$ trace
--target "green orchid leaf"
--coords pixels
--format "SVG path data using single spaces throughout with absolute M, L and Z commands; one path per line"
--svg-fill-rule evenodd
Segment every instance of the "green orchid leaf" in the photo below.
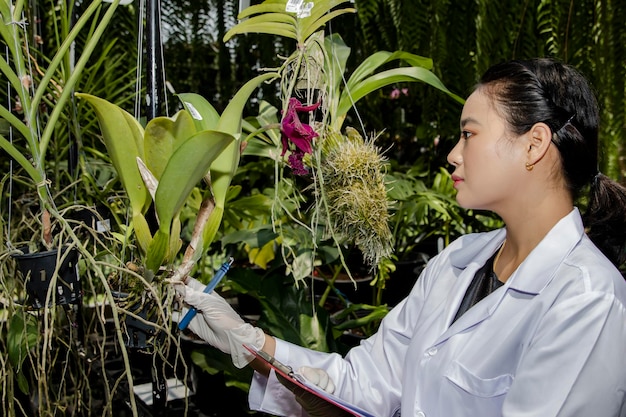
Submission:
M 195 251 L 193 259 L 196 260 L 204 253 L 204 248 L 208 248 L 210 244 L 214 241 L 216 235 L 222 222 L 224 211 L 224 207 L 215 206 L 212 211 L 207 222 L 203 231 L 202 237 L 202 241 L 203 247 Z
M 278 110 L 263 100 L 260 104 L 259 116 L 255 117 L 251 117 L 242 121 L 242 129 L 247 135 L 245 139 L 247 143 L 242 154 L 245 155 L 254 155 L 276 160 L 281 152 L 281 138 L 277 115 Z
M 269 34 L 286 37 L 286 38 L 297 39 L 297 34 L 293 25 L 285 23 L 273 22 L 261 22 L 257 23 L 255 22 L 249 23 L 249 21 L 245 21 L 230 29 L 224 36 L 223 41 L 226 42 L 234 36 L 238 34 L 253 33 Z
M 267 73 L 258 76 L 249 81 L 241 87 L 229 103 L 223 112 L 218 124 L 217 130 L 228 133 L 235 137 L 235 141 L 231 143 L 221 156 L 211 166 L 211 184 L 215 205 L 224 209 L 225 198 L 233 176 L 239 164 L 240 156 L 240 139 L 243 116 L 242 116 L 245 105 L 252 94 L 261 83 L 269 80 L 278 77 L 278 73 Z
M 239 164 L 240 154 L 240 139 L 243 120 L 243 110 L 251 95 L 261 83 L 278 77 L 278 73 L 267 73 L 258 76 L 244 84 L 233 97 L 220 117 L 216 121 L 216 111 L 204 98 L 195 94 L 178 94 L 185 108 L 190 112 L 198 128 L 205 128 L 209 125 L 215 126 L 211 129 L 221 132 L 227 137 L 233 139 L 214 161 L 210 165 L 211 190 L 215 206 L 203 231 L 203 244 L 206 248 L 214 239 L 222 220 L 227 193 L 234 174 Z M 180 209 L 179 205 L 177 210 L 175 207 L 168 207 L 157 211 L 160 221 L 164 222 Z M 163 195 L 164 200 L 168 199 L 168 193 L 157 190 L 157 208 L 161 204 L 159 195 Z M 198 249 L 194 252 L 199 255 L 203 253 L 203 250 Z M 190 163 L 183 160 L 180 162 L 188 167 Z M 205 174 L 207 170 L 198 178 L 198 182 Z M 160 189 L 163 182 L 163 177 L 158 188 Z M 173 184 L 176 188 L 176 180 Z
M 281 147 L 281 136 L 278 115 L 278 109 L 272 105 L 265 101 L 261 101 L 259 105 L 259 114 L 255 117 L 248 118 L 242 121 L 242 130 L 248 134 L 246 138 L 248 144 L 243 153 L 249 155 L 248 148 L 260 142 L 264 143 L 263 147 L 268 146 L 273 149 Z M 249 140 L 253 138 L 261 140 Z M 275 155 L 272 159 L 276 157 Z
M 0 118 L 6 119 L 10 126 L 12 126 L 18 130 L 25 138 L 28 138 L 32 133 L 24 121 L 15 116 L 9 109 L 3 106 L 0 106 Z M 0 60 L 0 72 L 4 75 L 13 88 L 17 89 L 21 88 L 21 82 L 19 78 L 5 60 Z
M 374 73 L 378 68 L 387 63 L 396 60 L 403 61 L 414 67 L 421 67 L 431 71 L 433 64 L 432 59 L 426 58 L 402 51 L 398 51 L 393 53 L 386 51 L 379 51 L 366 58 L 355 70 L 350 77 L 346 86 L 350 91 L 353 88 L 367 76 Z
M 348 8 L 344 9 L 340 9 L 329 13 L 325 13 L 322 17 L 314 21 L 310 24 L 303 27 L 299 30 L 300 34 L 298 37 L 298 41 L 303 43 L 305 41 L 313 34 L 319 30 L 329 21 L 340 15 L 351 13 L 356 13 L 356 9 L 352 8 Z
M 142 253 L 146 253 L 152 241 L 152 235 L 149 226 L 145 217 L 142 213 L 137 213 L 132 216 L 132 228 L 135 232 L 137 243 Z
M 172 223 L 171 232 L 170 230 L 169 252 L 167 258 L 168 260 L 173 261 L 178 253 L 182 247 L 182 240 L 180 237 L 182 227 L 179 215 L 177 215 L 174 219 Z
M 364 326 L 373 322 L 377 322 L 383 319 L 388 313 L 388 308 L 386 305 L 376 306 L 371 306 L 360 304 L 354 304 L 349 307 L 350 310 L 345 311 L 343 317 L 337 316 L 334 318 L 336 319 L 349 317 L 347 313 L 352 313 L 353 311 L 362 310 L 369 311 L 366 315 L 355 319 L 350 318 L 335 325 L 335 329 L 340 330 L 344 330 L 356 328 Z
M 446 93 L 460 103 L 464 103 L 463 99 L 446 88 L 436 75 L 430 71 L 419 67 L 408 67 L 392 69 L 378 73 L 366 79 L 355 85 L 353 89 L 348 92 L 344 91 L 341 96 L 336 114 L 336 120 L 333 120 L 334 127 L 339 129 L 349 109 L 359 100 L 366 95 L 385 86 L 397 83 L 406 82 L 414 82 L 418 81 L 426 83 Z
M 151 198 L 142 178 L 136 160 L 137 156 L 143 159 L 143 128 L 131 115 L 117 106 L 105 100 L 89 94 L 77 93 L 76 96 L 87 101 L 93 108 L 98 119 L 106 148 L 130 201 L 133 214 L 141 213 L 151 203 Z
M 20 166 L 22 166 L 31 179 L 33 180 L 35 184 L 39 184 L 43 182 L 43 174 L 35 168 L 29 160 L 8 140 L 0 134 L 0 148 L 4 149 Z
M 276 160 L 280 158 L 281 151 L 279 146 L 267 142 L 271 140 L 268 136 L 262 135 L 260 131 L 255 132 L 254 140 L 250 140 L 242 154 L 248 156 L 258 156 L 269 159 Z
M 257 89 L 260 84 L 274 78 L 278 78 L 280 74 L 272 72 L 259 75 L 245 83 L 237 92 L 230 101 L 221 116 L 216 130 L 228 133 L 236 137 L 241 133 L 241 125 L 243 110 L 253 92 Z
M 344 76 L 346 69 L 348 59 L 351 53 L 351 48 L 346 45 L 339 34 L 334 34 L 324 38 L 324 48 L 327 54 L 324 59 L 325 65 L 325 70 L 333 84 L 329 89 L 330 93 L 327 99 L 329 108 L 332 114 L 334 114 L 340 99 L 340 89 L 343 84 Z
M 314 6 L 311 11 L 311 15 L 300 19 L 303 22 L 302 27 L 311 23 L 317 21 L 327 14 L 333 9 L 338 6 L 342 4 L 352 2 L 352 0 L 318 0 L 314 2 Z
M 296 23 L 296 19 L 293 15 L 286 13 L 283 8 L 283 12 L 267 12 L 250 17 L 236 25 L 236 27 L 243 28 L 251 25 L 255 26 L 262 23 L 267 23 L 286 24 L 294 27 Z
M 169 235 L 172 221 L 183 205 L 195 186 L 207 173 L 211 165 L 234 140 L 233 136 L 227 133 L 214 131 L 201 131 L 186 140 L 174 151 L 163 172 L 156 192 L 155 201 L 156 211 L 160 222 L 159 229 L 162 233 Z
M 220 117 L 219 113 L 215 109 L 205 98 L 198 94 L 192 93 L 180 93 L 178 96 L 182 103 L 185 109 L 189 112 L 193 119 L 197 131 L 210 130 L 216 130 Z
M 150 243 L 148 247 L 145 264 L 145 266 L 148 270 L 153 272 L 153 274 L 143 274 L 145 279 L 149 282 L 151 281 L 150 277 L 153 277 L 158 271 L 166 259 L 169 251 L 169 231 L 165 231 L 159 229 Z
M 269 13 L 285 13 L 286 0 L 267 0 L 262 3 L 257 5 L 252 5 L 248 7 L 241 11 L 237 17 L 240 20 L 242 20 L 256 14 Z
M 228 31 L 223 39 L 225 43 L 237 34 L 252 33 L 260 33 L 277 35 L 293 39 L 303 45 L 313 34 L 321 29 L 327 22 L 336 17 L 343 14 L 356 12 L 355 8 L 344 8 L 330 11 L 337 6 L 347 2 L 351 0 L 321 0 L 315 1 L 308 17 L 298 17 L 296 13 L 286 11 L 287 0 L 268 0 L 259 5 L 251 6 L 245 9 L 238 15 L 239 23 Z
M 147 125 L 145 129 L 144 140 L 145 163 L 152 174 L 159 180 L 172 154 L 180 145 L 185 140 L 195 134 L 197 130 L 191 115 L 186 110 L 180 110 L 173 118 L 163 117 L 158 117 L 151 120 Z
M 330 64 L 331 68 L 326 68 L 327 72 L 331 73 L 336 85 L 340 84 L 347 66 L 347 61 L 351 52 L 351 48 L 347 46 L 342 38 L 339 34 L 333 34 L 324 38 L 324 47 L 330 56 L 325 58 L 325 62 Z
M 0 19 L 1 17 L 3 22 L 6 26 L 12 22 L 12 18 L 11 9 L 12 3 L 5 1 L 0 1 Z

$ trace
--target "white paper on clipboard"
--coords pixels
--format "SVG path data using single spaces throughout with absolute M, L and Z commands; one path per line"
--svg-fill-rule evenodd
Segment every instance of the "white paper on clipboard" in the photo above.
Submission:
M 268 364 L 275 372 L 279 374 L 284 378 L 291 381 L 298 386 L 326 401 L 340 408 L 357 417 L 375 417 L 374 415 L 350 403 L 323 390 L 314 384 L 310 382 L 302 375 L 294 371 L 288 366 L 279 362 L 267 353 L 260 351 L 254 347 L 249 345 L 243 345 L 249 351 L 257 358 Z

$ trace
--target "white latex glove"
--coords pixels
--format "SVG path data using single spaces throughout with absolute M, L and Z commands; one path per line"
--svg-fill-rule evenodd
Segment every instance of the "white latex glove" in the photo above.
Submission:
M 307 413 L 311 417 L 347 417 L 353 415 L 336 406 L 301 388 L 291 381 L 284 378 L 278 374 L 276 374 L 279 381 L 295 395 L 297 401 Z M 325 391 L 332 394 L 335 390 L 335 386 L 332 380 L 329 376 L 323 369 L 306 367 L 302 367 L 298 369 L 298 373 L 305 377 L 309 381 Z
M 187 285 L 176 284 L 175 289 L 187 304 L 196 308 L 198 313 L 190 323 L 188 328 L 206 342 L 225 353 L 230 354 L 234 365 L 239 368 L 243 368 L 253 360 L 254 356 L 244 348 L 242 344 L 248 344 L 261 350 L 265 342 L 265 335 L 263 331 L 245 322 L 221 296 L 214 292 L 207 294 L 203 292 L 204 285 L 193 279 L 189 279 Z M 183 315 L 187 313 L 187 308 L 183 308 Z
M 303 366 L 298 369 L 298 373 L 305 377 L 307 380 L 323 390 L 331 394 L 334 393 L 335 387 L 334 383 L 330 377 L 327 372 L 322 369 L 318 368 L 314 368 Z

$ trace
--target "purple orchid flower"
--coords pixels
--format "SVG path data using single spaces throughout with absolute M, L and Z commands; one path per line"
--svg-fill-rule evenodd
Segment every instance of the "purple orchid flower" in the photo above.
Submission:
M 283 150 L 281 156 L 285 154 L 289 147 L 290 142 L 294 144 L 297 150 L 299 150 L 303 153 L 312 153 L 312 148 L 311 141 L 318 135 L 311 126 L 300 121 L 298 113 L 305 113 L 315 110 L 320 106 L 319 102 L 309 106 L 303 106 L 301 102 L 295 98 L 290 98 L 287 110 L 284 112 L 284 116 L 281 123 L 282 141 Z

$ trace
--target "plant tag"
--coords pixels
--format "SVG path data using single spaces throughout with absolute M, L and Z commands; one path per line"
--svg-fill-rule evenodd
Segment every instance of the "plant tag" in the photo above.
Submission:
M 286 9 L 285 7 L 286 12 L 294 13 L 298 13 L 298 12 L 302 7 L 304 0 L 289 0 L 286 4 Z
M 314 6 L 314 2 L 309 2 L 305 4 L 304 4 L 302 8 L 297 12 L 297 16 L 298 18 L 302 18 L 309 17 Z
M 105 219 L 102 221 L 98 221 L 96 224 L 96 231 L 102 233 L 110 231 L 111 227 L 110 226 L 110 219 Z
M 304 0 L 288 0 L 285 10 L 291 13 L 296 13 L 298 18 L 303 18 L 307 17 L 311 15 L 311 11 L 314 6 L 314 2 L 309 2 L 305 3 Z
M 185 102 L 187 108 L 192 117 L 197 120 L 203 120 L 202 116 L 192 104 L 188 102 Z

